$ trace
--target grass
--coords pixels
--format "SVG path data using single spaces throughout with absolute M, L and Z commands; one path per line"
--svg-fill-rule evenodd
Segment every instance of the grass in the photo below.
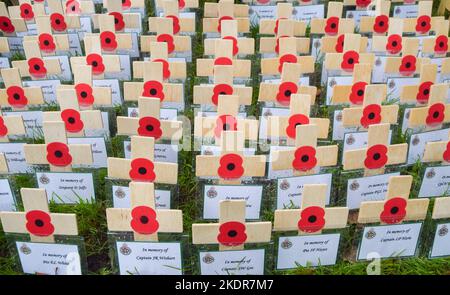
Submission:
M 84 237 L 89 274 L 105 275 L 113 273 L 110 260 L 105 211 L 109 202 L 109 192 L 105 192 L 105 181 L 106 169 L 100 169 L 94 173 L 96 180 L 96 202 L 82 202 L 76 205 L 57 205 L 52 203 L 50 207 L 53 212 L 71 212 L 76 213 L 80 235 Z M 419 257 L 403 259 L 392 259 L 382 260 L 380 264 L 380 273 L 384 275 L 429 274 L 442 275 L 450 274 L 450 258 L 426 259 L 430 239 L 434 226 L 429 216 L 423 230 L 422 245 Z M 340 252 L 340 259 L 336 265 L 319 267 L 299 267 L 292 270 L 281 272 L 268 271 L 278 274 L 362 275 L 367 273 L 368 262 L 355 262 L 356 244 L 362 228 L 353 223 L 349 225 L 347 229 L 343 231 Z M 200 199 L 199 185 L 195 178 L 194 167 L 195 152 L 183 150 L 179 154 L 179 168 L 178 189 L 179 195 L 178 206 L 183 212 L 184 231 L 189 234 L 192 223 L 198 222 L 199 210 L 198 203 Z M 16 259 L 8 247 L 8 242 L 0 227 L 0 274 L 20 274 L 20 270 L 16 263 Z M 253 65 L 252 72 L 254 78 L 249 83 L 254 88 L 252 104 L 248 109 L 248 115 L 259 116 L 259 108 L 257 102 L 259 87 L 259 69 L 260 59 L 259 55 L 250 56 Z M 191 107 L 193 86 L 200 80 L 196 77 L 196 65 L 194 61 L 188 67 L 188 76 L 185 83 L 187 109 L 183 114 L 192 120 L 193 112 Z M 193 51 L 193 60 L 203 56 L 203 41 L 200 12 L 197 12 L 197 33 L 192 37 Z M 262 212 L 262 219 L 273 221 L 273 204 L 275 197 L 275 188 L 271 186 L 266 186 L 264 206 Z M 410 174 L 414 176 L 413 197 L 417 195 L 424 166 L 419 162 L 409 167 L 402 167 L 402 174 Z M 17 196 L 19 187 L 35 187 L 34 175 L 14 175 L 12 179 Z M 325 91 L 321 91 L 320 78 L 321 66 L 318 62 L 316 66 L 317 71 L 310 79 L 319 88 L 317 102 L 323 104 Z M 122 143 L 123 137 L 111 137 L 112 156 L 123 157 Z M 345 190 L 345 183 L 341 181 L 335 181 L 334 199 L 342 206 L 342 194 Z M 393 143 L 407 142 L 407 137 L 400 132 L 396 132 L 393 139 Z M 327 117 L 330 110 L 325 106 L 321 106 L 317 111 L 316 116 Z M 258 27 L 253 27 L 249 35 L 256 39 L 256 48 L 259 48 Z M 124 106 L 118 106 L 114 108 L 116 114 L 122 114 L 126 111 Z M 153 15 L 154 10 L 149 0 L 146 0 L 149 15 Z M 339 169 L 334 169 L 335 178 L 341 178 Z M 203 7 L 205 0 L 200 0 L 199 6 Z M 23 59 L 24 57 L 17 55 L 13 59 Z M 273 260 L 273 253 L 268 253 L 269 258 Z M 435 10 L 438 6 L 439 1 L 435 1 Z

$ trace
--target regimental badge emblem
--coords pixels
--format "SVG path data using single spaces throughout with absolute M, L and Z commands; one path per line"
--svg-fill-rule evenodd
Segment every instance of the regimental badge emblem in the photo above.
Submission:
M 137 110 L 135 109 L 133 109 L 130 113 L 130 117 L 138 117 L 139 115 Z
M 415 136 L 414 137 L 412 141 L 412 145 L 416 146 L 416 145 L 420 143 L 420 139 L 417 135 Z
M 280 184 L 279 187 L 280 189 L 284 191 L 285 190 L 289 189 L 290 188 L 290 184 L 288 180 L 287 179 L 283 179 Z
M 24 255 L 28 255 L 31 254 L 32 251 L 31 250 L 26 244 L 22 244 L 22 246 L 20 248 L 20 252 L 24 254 Z
M 320 48 L 321 45 L 320 40 L 315 40 L 313 44 L 314 48 Z
M 337 122 L 341 122 L 342 120 L 342 118 L 343 116 L 341 111 L 339 111 L 336 116 L 336 120 Z
M 126 256 L 131 254 L 132 250 L 128 247 L 128 245 L 124 243 L 120 248 L 120 250 L 119 250 L 121 254 Z
M 211 187 L 207 192 L 207 197 L 212 199 L 217 197 L 218 194 L 215 188 L 216 187 Z
M 448 229 L 446 225 L 444 225 L 439 229 L 438 234 L 438 235 L 442 237 L 443 236 L 447 235 L 449 230 Z
M 348 18 L 352 19 L 354 17 L 353 13 L 350 12 L 347 17 Z
M 210 254 L 209 253 L 205 255 L 202 260 L 205 264 L 210 264 L 214 262 L 215 261 L 214 257 Z
M 399 14 L 401 13 L 401 9 L 398 7 L 397 7 L 394 12 L 394 13 L 398 15 Z
M 410 115 L 410 110 L 407 110 L 405 116 L 406 119 L 409 119 Z
M 396 84 L 394 80 L 390 80 L 389 84 L 388 82 L 388 87 L 391 89 L 395 88 Z
M 39 182 L 42 184 L 46 185 L 50 183 L 50 179 L 45 175 L 47 174 L 42 174 L 39 178 Z
M 376 67 L 377 66 L 379 66 L 383 63 L 382 62 L 380 58 L 377 58 L 375 62 Z
M 374 229 L 373 228 L 369 230 L 368 230 L 365 236 L 367 240 L 368 238 L 369 240 L 375 237 L 376 235 L 376 233 Z
M 273 115 L 270 109 L 268 109 L 264 112 L 263 116 L 267 118 L 268 117 Z
M 204 154 L 205 155 L 213 155 L 213 151 L 209 149 L 205 149 Z
M 347 137 L 346 142 L 348 145 L 353 145 L 355 142 L 356 141 L 353 135 L 351 134 Z
M 128 143 L 126 146 L 126 150 L 129 152 L 131 152 L 131 143 Z
M 334 87 L 337 83 L 335 79 L 333 79 L 335 78 L 331 79 L 329 83 L 329 87 Z
M 292 242 L 287 238 L 283 240 L 281 244 L 281 248 L 283 249 L 287 249 L 291 248 L 293 244 L 292 243 Z
M 426 174 L 426 178 L 431 179 L 432 177 L 433 179 L 436 174 L 435 170 L 433 168 L 431 169 Z
M 358 190 L 359 186 L 360 187 L 359 183 L 355 180 L 350 184 L 350 190 L 354 191 Z
M 115 191 L 114 195 L 119 199 L 123 199 L 126 195 L 125 191 L 121 188 L 120 187 Z

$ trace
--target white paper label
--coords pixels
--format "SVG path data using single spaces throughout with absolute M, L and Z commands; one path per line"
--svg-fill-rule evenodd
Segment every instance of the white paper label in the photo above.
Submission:
M 334 110 L 333 120 L 332 139 L 335 140 L 343 140 L 344 138 L 344 134 L 354 132 L 358 129 L 355 127 L 351 127 L 345 128 L 343 127 L 342 118 L 342 111 L 340 110 L 336 110 L 335 112 Z
M 28 166 L 25 159 L 24 148 L 24 143 L 0 143 L 0 153 L 4 154 L 8 164 L 9 172 L 14 173 L 28 173 L 32 171 L 31 167 Z
M 438 224 L 437 226 L 433 244 L 430 255 L 431 258 L 449 256 L 450 254 L 450 232 L 449 234 L 450 223 L 445 223 L 441 224 Z
M 178 163 L 178 145 L 174 144 L 175 145 L 167 144 L 155 144 L 154 151 L 154 158 L 155 162 L 161 162 Z M 131 142 L 129 141 L 125 141 L 123 142 L 124 146 L 124 152 L 125 158 L 130 159 L 131 157 Z
M 15 211 L 16 209 L 14 198 L 11 189 L 8 179 L 0 179 L 0 211 Z
M 412 134 L 409 142 L 408 159 L 407 164 L 413 164 L 417 161 L 422 159 L 425 149 L 427 142 L 442 141 L 447 141 L 448 139 L 450 129 L 449 128 L 443 129 L 414 134 Z
M 114 208 L 130 208 L 131 204 L 130 197 L 130 192 L 129 187 L 123 186 L 118 186 L 114 185 L 112 186 L 113 200 L 113 204 Z M 156 209 L 171 209 L 170 205 L 171 203 L 171 194 L 170 190 L 163 190 L 155 189 L 155 203 Z
M 427 167 L 422 178 L 422 182 L 418 197 L 437 197 L 449 194 L 450 184 L 450 166 L 437 166 L 435 167 Z
M 225 251 L 201 252 L 199 253 L 200 259 L 201 275 L 262 275 L 264 274 L 265 249 L 257 249 L 255 250 Z

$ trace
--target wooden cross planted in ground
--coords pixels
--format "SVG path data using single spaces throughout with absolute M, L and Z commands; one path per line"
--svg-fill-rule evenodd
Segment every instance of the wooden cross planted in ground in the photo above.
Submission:
M 33 23 L 36 17 L 46 15 L 45 10 L 44 3 L 36 3 L 32 4 L 31 0 L 21 0 L 15 1 L 19 5 L 14 5 L 8 6 L 9 16 L 10 14 L 11 19 L 22 19 L 26 22 Z
M 5 2 L 0 2 L 0 19 L 2 24 L 0 27 L 0 32 L 1 32 L 6 36 L 12 36 L 16 33 L 29 31 L 28 30 L 26 23 L 24 19 L 20 17 L 12 17 L 9 13 Z
M 253 155 L 249 156 L 243 155 L 244 149 L 244 134 L 240 131 L 223 131 L 220 139 L 221 155 L 200 155 L 196 156 L 196 177 L 218 177 L 221 184 L 240 184 L 243 177 L 262 177 L 265 175 L 266 159 L 265 155 Z
M 355 65 L 354 70 L 352 76 L 353 77 L 351 85 L 334 85 L 332 89 L 331 104 L 342 104 L 359 105 L 363 104 L 365 96 L 366 87 L 371 83 L 371 79 L 372 65 L 365 63 L 360 63 Z M 382 97 L 382 98 L 386 98 L 386 94 Z
M 14 110 L 20 109 L 21 110 L 26 109 L 30 105 L 40 105 L 44 103 L 44 99 L 43 94 L 41 87 L 23 87 L 19 69 L 15 68 L 9 68 L 5 69 L 0 69 L 2 78 L 5 85 L 5 89 L 0 89 L 0 107 L 10 107 Z
M 199 5 L 198 0 L 176 0 L 177 3 L 178 1 L 178 6 L 180 10 L 196 8 L 198 8 Z M 155 3 L 157 9 L 158 7 L 158 9 L 163 7 L 163 4 L 165 0 L 156 0 Z
M 305 175 L 316 174 L 320 167 L 337 165 L 338 145 L 322 146 L 317 147 L 317 138 L 319 133 L 318 129 L 319 125 L 308 124 L 306 125 L 297 125 L 295 128 L 295 147 L 285 150 L 274 150 L 272 156 L 272 170 L 287 170 L 291 169 L 294 171 L 294 175 Z
M 124 0 L 120 1 L 112 0 L 104 0 L 103 3 L 104 7 L 106 8 L 108 12 L 115 11 L 127 11 L 133 9 L 145 9 L 145 0 Z
M 359 33 L 371 33 L 375 36 L 376 35 L 382 35 L 386 34 L 388 30 L 392 25 L 389 19 L 391 2 L 384 0 L 376 1 L 375 6 L 374 14 L 366 16 L 361 16 L 360 24 L 360 28 Z
M 320 40 L 320 52 L 324 54 L 331 53 L 342 53 L 344 49 L 345 39 L 345 35 L 347 34 L 339 34 L 341 35 L 333 36 L 323 36 Z M 359 53 L 363 53 L 367 52 L 368 40 L 369 38 L 366 36 L 361 36 L 359 45 L 359 49 L 358 51 Z M 319 47 L 318 44 L 314 43 L 314 47 Z M 309 51 L 309 46 L 308 49 Z M 373 65 L 368 65 L 371 66 Z
M 112 15 L 114 17 L 115 31 L 118 32 L 123 32 L 127 30 L 137 30 L 141 29 L 142 15 L 138 12 L 129 12 L 130 7 L 145 8 L 144 0 L 135 0 L 123 1 L 109 0 L 107 1 L 103 1 L 103 6 L 106 10 L 108 15 Z M 100 26 L 98 17 L 103 14 L 92 14 L 92 20 L 94 29 L 98 29 Z
M 417 52 L 419 45 L 419 39 L 414 37 L 402 37 L 403 33 L 403 19 L 397 18 L 391 18 L 389 21 L 389 28 L 387 28 L 387 34 L 378 34 L 373 36 L 372 48 L 372 52 L 383 53 L 390 55 L 399 55 L 414 54 Z
M 43 121 L 43 129 L 45 144 L 25 144 L 24 149 L 25 157 L 27 164 L 36 165 L 41 165 L 50 164 L 50 171 L 59 172 L 68 172 L 72 171 L 72 165 L 91 165 L 93 161 L 92 150 L 90 144 L 67 144 L 66 130 L 64 121 Z
M 400 93 L 400 102 L 409 104 L 413 103 L 420 106 L 428 102 L 431 92 L 431 86 L 436 83 L 436 79 L 438 70 L 437 64 L 421 64 L 419 84 L 413 85 L 406 85 L 402 86 Z
M 236 95 L 219 95 L 218 99 L 217 116 L 203 117 L 200 113 L 195 117 L 194 126 L 194 136 L 201 139 L 208 138 L 215 138 L 216 143 L 218 144 L 222 134 L 225 131 L 240 131 L 243 133 L 245 140 L 256 141 L 258 137 L 258 120 L 254 119 L 238 118 L 239 104 L 239 97 Z
M 368 142 L 367 147 L 359 149 L 344 151 L 343 158 L 343 170 L 364 169 L 364 176 L 369 176 L 383 174 L 386 165 L 397 165 L 405 162 L 407 154 L 408 147 L 407 143 L 389 145 L 389 132 L 390 124 L 378 124 L 374 125 L 370 125 L 368 129 Z
M 424 151 L 424 154 L 421 160 L 424 162 L 436 162 L 440 161 L 442 165 L 450 165 L 450 145 L 449 140 L 445 141 L 429 142 L 426 143 Z M 450 135 L 449 133 L 449 138 L 450 140 Z
M 102 52 L 109 53 L 113 53 L 117 51 L 124 50 L 132 50 L 132 34 L 123 32 L 117 32 L 115 23 L 115 19 L 114 15 L 106 14 L 101 14 L 97 16 L 97 17 L 100 34 L 90 34 L 87 36 L 93 36 L 99 38 Z
M 222 21 L 227 20 L 236 20 L 238 24 L 238 33 L 248 33 L 250 30 L 250 21 L 248 17 L 248 4 L 236 4 L 235 5 L 233 1 L 221 0 L 217 3 L 205 2 L 204 7 L 203 29 L 203 33 L 220 33 L 222 28 Z
M 68 15 L 91 15 L 95 13 L 95 6 L 93 0 L 84 0 L 80 1 L 80 0 L 73 1 L 65 0 L 66 1 L 61 1 L 63 6 L 63 8 Z
M 250 55 L 254 54 L 255 50 L 255 40 L 252 38 L 242 37 L 238 37 L 238 22 L 235 20 L 222 20 L 222 27 L 220 35 L 220 39 L 225 40 L 230 40 L 233 42 L 232 51 L 233 57 L 239 54 L 246 55 Z M 219 38 L 204 38 L 204 55 L 216 55 L 216 41 Z
M 342 18 L 343 10 L 343 3 L 339 2 L 333 2 L 328 2 L 327 17 L 326 19 L 312 18 L 310 23 L 311 27 L 311 34 L 321 34 L 330 35 L 345 34 L 354 32 L 354 20 L 347 18 Z
M 70 13 L 68 14 L 63 6 L 63 1 L 59 0 L 48 0 L 46 1 L 49 13 L 51 26 L 54 33 L 60 33 L 67 32 L 67 30 L 80 30 L 81 26 L 80 15 Z M 81 6 L 84 6 L 85 10 L 89 11 L 88 5 L 93 3 L 89 1 L 82 1 Z
M 154 98 L 140 97 L 138 101 L 139 117 L 133 117 L 117 116 L 117 135 L 126 135 L 130 136 L 135 135 L 152 137 L 156 140 L 162 139 L 167 140 L 179 141 L 182 136 L 182 122 L 174 120 L 160 120 L 160 110 L 161 102 L 159 98 Z
M 424 220 L 426 216 L 429 202 L 429 198 L 413 199 L 409 199 L 410 191 L 413 179 L 413 177 L 409 175 L 404 175 L 402 176 L 394 176 L 390 177 L 385 200 L 379 201 L 365 201 L 361 203 L 358 218 L 358 223 L 372 223 L 393 224 L 398 224 L 405 221 Z
M 60 121 L 64 122 L 65 129 L 68 137 L 84 137 L 86 130 L 95 130 L 104 129 L 101 112 L 98 110 L 80 110 L 79 102 L 77 98 L 77 94 L 75 89 L 57 89 L 57 100 L 60 107 L 60 111 L 43 112 L 43 121 Z
M 331 229 L 335 229 L 346 228 L 349 210 L 347 207 L 339 207 L 325 208 L 326 201 L 327 185 L 325 184 L 305 184 L 303 188 L 302 200 L 300 209 L 290 209 L 276 210 L 274 217 L 274 231 L 298 231 L 298 235 L 315 234 L 320 234 L 322 230 Z
M 9 142 L 9 140 L 8 136 L 18 135 L 23 136 L 27 135 L 26 134 L 25 126 L 23 121 L 22 116 L 12 115 L 14 116 L 3 116 L 0 110 L 0 142 Z
M 177 184 L 178 168 L 178 164 L 173 163 L 157 162 L 154 161 L 154 150 L 155 140 L 153 137 L 131 136 L 131 159 L 109 157 L 107 162 L 108 168 L 108 177 L 115 179 L 123 179 L 141 182 L 149 182 L 169 184 Z
M 194 245 L 203 244 L 219 244 L 219 251 L 232 250 L 244 250 L 245 244 L 256 243 L 265 243 L 270 241 L 272 222 L 245 222 L 246 201 L 242 200 L 224 200 L 219 203 L 219 223 L 192 224 L 192 241 Z
M 434 31 L 436 27 L 436 20 L 445 18 L 442 16 L 431 17 L 432 13 L 433 1 L 419 1 L 418 6 L 418 12 L 416 18 L 403 18 L 404 25 L 403 23 L 403 29 L 405 33 L 414 33 L 419 36 L 429 35 L 430 31 Z
M 445 57 L 449 51 L 448 38 L 449 24 L 449 20 L 441 19 L 435 19 L 434 21 L 436 25 L 434 26 L 435 35 L 427 38 L 422 39 L 422 54 L 430 55 L 436 58 L 441 57 Z
M 179 12 L 179 6 L 178 1 L 172 0 L 164 0 L 163 3 L 163 10 L 164 16 L 159 16 L 149 17 L 148 20 L 149 28 L 149 32 L 156 33 L 159 31 L 160 21 L 163 18 L 169 19 L 171 21 L 173 30 L 173 35 L 176 35 L 180 33 L 192 33 L 196 31 L 195 23 L 196 19 L 194 18 L 186 18 L 180 17 Z
M 76 219 L 76 215 L 68 213 L 50 213 L 48 205 L 47 195 L 45 189 L 21 188 L 21 197 L 24 208 L 24 212 L 0 212 L 0 217 L 4 233 L 10 233 L 29 234 L 31 242 L 38 242 L 55 243 L 54 235 L 63 235 L 74 236 L 78 235 L 78 231 Z
M 305 36 L 307 24 L 303 21 L 294 19 L 293 14 L 293 3 L 277 3 L 276 12 L 276 19 L 270 19 L 264 18 L 260 20 L 259 33 L 265 35 L 286 36 L 284 33 L 291 32 L 288 36 L 296 37 Z
M 136 182 L 132 181 L 130 184 L 130 190 L 131 208 L 107 208 L 106 211 L 108 230 L 114 232 L 133 232 L 135 241 L 149 241 L 158 242 L 158 233 L 183 233 L 183 227 L 182 211 L 170 209 L 156 209 L 155 202 L 154 183 Z

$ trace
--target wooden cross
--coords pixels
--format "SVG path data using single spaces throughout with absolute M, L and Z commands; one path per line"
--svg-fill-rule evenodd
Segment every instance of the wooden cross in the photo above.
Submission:
M 302 66 L 297 63 L 285 63 L 282 70 L 280 83 L 262 82 L 260 84 L 258 98 L 258 102 L 266 102 L 273 103 L 279 106 L 285 106 L 289 105 L 290 98 L 292 94 L 309 94 L 311 99 L 311 105 L 315 104 L 315 101 L 317 90 L 316 86 L 302 85 L 298 85 L 299 81 L 302 71 Z
M 104 0 L 103 7 L 106 8 L 107 14 L 114 16 L 115 28 L 115 32 L 121 32 L 129 30 L 140 30 L 142 26 L 142 15 L 138 12 L 135 13 L 129 12 L 129 9 L 131 6 L 137 8 L 145 8 L 145 4 L 144 0 L 130 0 L 130 7 L 125 7 L 121 4 L 125 4 L 126 2 L 119 1 L 115 0 Z M 93 24 L 94 29 L 100 28 L 99 17 L 103 14 L 93 14 L 92 17 Z
M 191 33 L 196 31 L 195 24 L 195 18 L 186 18 L 180 17 L 179 10 L 179 5 L 178 1 L 172 0 L 164 0 L 163 3 L 163 11 L 164 15 L 163 17 L 157 16 L 148 18 L 149 32 L 155 33 L 159 31 L 158 25 L 160 25 L 159 20 L 163 18 L 167 18 L 171 21 L 173 30 L 173 34 L 176 35 L 179 33 Z
M 0 70 L 3 81 L 5 85 L 5 89 L 0 89 L 0 107 L 10 107 L 14 110 L 21 109 L 21 110 L 26 109 L 30 105 L 40 105 L 44 103 L 44 99 L 41 87 L 36 86 L 28 87 L 23 87 L 23 86 L 19 70 L 18 68 L 9 68 L 5 69 Z
M 21 196 L 24 208 L 24 212 L 8 212 L 6 211 L 0 212 L 0 217 L 4 233 L 8 233 L 29 234 L 31 242 L 38 242 L 55 243 L 55 235 L 63 235 L 74 236 L 78 235 L 78 231 L 76 218 L 76 214 L 68 213 L 51 213 L 49 210 L 47 194 L 45 189 L 25 188 L 20 188 Z
M 405 221 L 424 220 L 427 214 L 429 198 L 409 199 L 410 190 L 412 185 L 413 177 L 409 175 L 403 175 L 401 176 L 394 176 L 390 177 L 385 200 L 379 201 L 365 201 L 361 203 L 358 218 L 358 223 L 375 223 L 379 222 L 383 224 L 397 224 Z
M 318 130 L 319 126 L 311 124 L 307 124 L 303 125 L 297 125 L 295 128 L 295 147 L 284 150 L 274 150 L 272 154 L 272 170 L 293 170 L 294 175 L 307 175 L 316 174 L 320 167 L 337 165 L 338 145 L 321 146 L 317 146 L 317 139 L 319 132 Z
M 402 86 L 400 93 L 400 102 L 409 104 L 413 103 L 417 105 L 422 105 L 428 102 L 431 92 L 431 86 L 436 83 L 436 79 L 438 71 L 438 67 L 437 64 L 421 64 L 419 84 L 413 85 L 406 85 Z
M 57 33 L 67 32 L 67 30 L 81 30 L 81 25 L 80 16 L 75 14 L 67 14 L 65 9 L 61 0 L 48 0 L 46 1 L 49 12 L 51 24 L 54 33 L 59 32 Z M 87 6 L 88 3 L 93 4 L 89 1 L 83 1 L 82 6 L 85 10 L 89 10 L 83 6 Z
M 331 104 L 341 104 L 360 105 L 363 103 L 365 96 L 365 89 L 371 82 L 372 65 L 365 63 L 360 63 L 355 65 L 354 70 L 352 76 L 353 77 L 351 85 L 334 85 L 332 89 Z M 382 98 L 386 98 L 386 94 L 382 97 Z
M 91 15 L 95 13 L 95 6 L 93 1 L 91 0 L 77 0 L 73 1 L 65 0 L 61 0 L 62 2 L 63 8 L 68 15 Z
M 246 201 L 242 200 L 222 200 L 219 204 L 219 223 L 214 223 L 192 224 L 192 243 L 196 245 L 199 244 L 219 244 L 219 251 L 234 250 L 243 250 L 245 245 L 251 243 L 265 243 L 270 241 L 272 225 L 271 222 L 245 222 Z
M 153 137 L 131 136 L 131 159 L 108 157 L 107 163 L 108 167 L 108 177 L 116 179 L 123 179 L 135 181 L 149 182 L 169 184 L 177 184 L 178 168 L 178 164 L 173 163 L 157 162 L 154 161 L 154 150 L 155 140 Z
M 136 182 L 132 181 L 129 186 L 130 190 L 131 208 L 107 208 L 106 211 L 108 230 L 114 232 L 133 232 L 135 241 L 158 241 L 158 233 L 183 233 L 183 219 L 181 210 L 165 209 L 156 209 L 155 202 L 154 183 Z
M 24 147 L 25 158 L 27 163 L 33 165 L 39 165 L 50 164 L 50 171 L 57 172 L 72 172 L 72 165 L 91 165 L 93 161 L 92 150 L 90 144 L 67 144 L 66 130 L 64 122 L 60 121 L 43 121 L 43 129 L 45 144 L 25 144 Z
M 449 146 L 449 140 L 445 141 L 441 141 L 427 142 L 425 146 L 424 153 L 422 158 L 421 161 L 426 162 L 436 162 L 440 161 L 442 165 L 450 165 L 450 148 L 446 148 Z M 450 133 L 449 135 L 449 139 L 450 139 Z
M 298 231 L 298 235 L 319 234 L 324 230 L 329 229 L 337 229 L 346 228 L 349 211 L 348 207 L 341 207 L 325 208 L 326 203 L 327 185 L 325 184 L 304 184 L 301 205 L 301 209 L 291 209 L 275 210 L 274 219 L 274 231 Z
M 407 18 L 403 19 L 404 25 L 403 23 L 403 28 L 405 33 L 414 33 L 419 36 L 428 35 L 430 31 L 434 31 L 436 27 L 435 19 L 440 19 L 445 17 L 431 17 L 432 13 L 432 9 L 433 3 L 428 1 L 420 1 L 418 4 L 418 18 Z
M 436 24 L 434 28 L 435 35 L 427 38 L 422 38 L 422 53 L 428 55 L 435 57 L 445 57 L 449 51 L 449 42 L 448 38 L 449 24 L 449 20 L 441 19 L 435 19 L 434 21 Z
M 180 11 L 188 9 L 198 8 L 199 6 L 198 0 L 177 0 Z M 155 3 L 157 9 L 159 9 L 163 7 L 163 4 L 165 0 L 156 0 Z
M 160 110 L 161 102 L 159 98 L 150 98 L 140 97 L 138 101 L 139 117 L 133 117 L 117 116 L 117 134 L 131 136 L 136 135 L 153 137 L 157 140 L 161 139 L 164 140 L 170 140 L 179 141 L 182 136 L 182 122 L 174 120 L 160 120 Z
M 163 63 L 159 62 L 146 62 L 143 66 L 143 78 L 144 82 L 124 82 L 124 101 L 136 101 L 141 97 L 157 97 L 164 102 L 172 102 L 183 103 L 183 91 L 184 87 L 182 83 L 164 83 Z
M 238 36 L 238 24 L 237 20 L 223 20 L 221 27 L 221 34 L 220 38 L 223 40 L 232 40 L 233 44 L 232 49 L 233 57 L 240 54 L 245 55 L 250 55 L 254 54 L 255 48 L 255 41 L 253 38 L 241 37 Z M 216 51 L 220 51 L 220 48 L 217 48 L 216 38 L 204 38 L 204 55 L 215 55 Z M 228 58 L 228 52 L 227 55 Z
M 196 156 L 196 177 L 219 177 L 219 183 L 228 184 L 240 184 L 242 177 L 262 177 L 265 175 L 266 161 L 266 157 L 263 155 L 257 155 L 247 156 L 243 155 L 244 147 L 244 134 L 240 131 L 223 131 L 220 138 L 221 154 L 220 156 L 212 155 L 200 155 Z
M 250 30 L 250 21 L 248 17 L 248 4 L 234 4 L 233 1 L 221 0 L 217 3 L 205 2 L 204 7 L 203 29 L 203 33 L 216 33 L 221 31 L 221 24 L 223 20 L 230 20 L 235 19 L 238 24 L 238 33 L 248 33 Z
M 26 134 L 25 126 L 23 121 L 22 116 L 18 115 L 8 116 L 3 116 L 0 110 L 0 142 L 9 142 L 9 140 L 8 136 L 14 135 L 18 135 L 25 136 Z M 2 164 L 0 164 L 1 168 Z M 1 163 L 1 158 L 0 161 Z
M 277 3 L 276 14 L 276 19 L 261 19 L 260 23 L 259 32 L 261 34 L 283 36 L 282 34 L 279 34 L 279 30 L 287 32 L 292 32 L 292 34 L 286 36 L 294 36 L 296 37 L 305 36 L 307 26 L 306 22 L 294 19 L 293 14 L 293 3 Z
M 132 34 L 123 32 L 117 32 L 115 23 L 115 19 L 114 15 L 108 14 L 101 14 L 97 16 L 97 17 L 100 34 L 90 34 L 87 36 L 95 36 L 100 38 L 100 41 L 102 52 L 109 53 L 113 53 L 117 51 L 124 50 L 132 50 Z
M 257 141 L 258 135 L 258 120 L 254 119 L 238 118 L 239 106 L 239 97 L 236 95 L 219 95 L 218 99 L 217 116 L 204 117 L 200 114 L 196 115 L 194 121 L 194 136 L 201 139 L 208 138 L 214 138 L 218 144 L 221 136 L 224 131 L 242 131 L 245 139 L 252 141 Z
M 57 89 L 57 100 L 60 107 L 60 111 L 43 112 L 43 121 L 60 121 L 64 122 L 67 135 L 67 137 L 85 137 L 85 130 L 95 130 L 104 129 L 101 112 L 98 110 L 80 110 L 79 102 L 77 96 L 76 89 Z
M 328 2 L 327 17 L 326 19 L 312 18 L 310 23 L 311 29 L 311 34 L 322 34 L 331 35 L 353 33 L 354 31 L 354 20 L 352 19 L 342 18 L 343 8 L 343 2 L 333 2 Z
M 378 175 L 384 173 L 385 167 L 387 165 L 394 165 L 404 163 L 406 159 L 408 147 L 407 143 L 389 145 L 389 132 L 390 124 L 383 124 L 370 125 L 368 129 L 368 142 L 367 147 L 359 149 L 344 151 L 343 158 L 343 170 L 364 169 L 364 176 Z
M 390 13 L 391 2 L 386 0 L 377 0 L 375 6 L 374 14 L 367 16 L 361 16 L 359 30 L 360 33 L 371 33 L 374 35 L 382 35 L 386 34 L 388 29 L 391 25 L 389 17 Z
M 316 130 L 317 132 L 317 138 L 325 139 L 328 138 L 328 134 L 330 121 L 328 118 L 310 118 L 311 98 L 309 94 L 292 94 L 291 97 L 289 106 L 290 112 L 290 116 L 268 116 L 267 120 L 267 136 L 270 138 L 288 138 L 288 145 L 291 145 L 295 143 L 296 133 L 296 126 L 304 124 L 312 124 L 317 126 Z
M 26 23 L 24 19 L 20 17 L 12 17 L 9 13 L 5 2 L 0 2 L 0 17 L 3 22 L 3 26 L 1 26 L 0 32 L 2 32 L 4 36 L 12 36 L 16 33 L 20 32 L 24 32 L 28 31 L 28 29 Z
M 61 73 L 61 68 L 60 63 L 58 59 L 51 59 L 42 57 L 39 47 L 38 43 L 34 41 L 24 41 L 23 44 L 26 60 L 20 60 L 12 61 L 13 68 L 18 68 L 20 73 L 20 77 L 31 77 L 33 80 L 38 79 L 44 79 L 49 77 L 53 75 L 57 75 Z
M 423 64 L 428 64 L 431 62 L 429 58 L 420 58 L 416 57 L 417 51 L 415 48 L 411 50 L 407 47 L 408 45 L 404 43 L 404 50 L 402 50 L 402 57 L 387 56 L 385 64 L 385 68 L 384 70 L 386 74 L 391 75 L 414 76 L 414 74 L 419 73 L 421 68 Z M 409 39 L 413 41 L 413 38 Z
M 135 9 L 145 9 L 145 0 L 133 0 L 125 1 L 107 0 L 103 0 L 103 4 L 105 8 L 106 8 L 108 12 L 113 11 L 127 11 L 134 8 Z
M 252 87 L 241 85 L 233 85 L 233 74 L 234 70 L 232 66 L 228 65 L 215 65 L 213 70 L 214 74 L 214 85 L 194 85 L 193 94 L 193 100 L 194 104 L 209 105 L 213 105 L 217 106 L 218 102 L 218 96 L 222 94 L 223 95 L 237 95 L 239 98 L 239 105 L 251 105 L 252 99 Z
M 215 42 L 215 59 L 204 58 L 200 58 L 196 60 L 197 68 L 197 76 L 202 77 L 208 77 L 214 75 L 214 65 L 228 65 L 232 67 L 232 77 L 243 78 L 247 78 L 251 77 L 251 60 L 233 59 L 233 47 L 234 45 L 232 40 L 216 39 Z
M 449 85 L 445 83 L 441 84 L 435 84 L 430 87 L 430 95 L 428 101 L 428 103 L 424 106 L 410 109 L 409 118 L 408 123 L 410 128 L 416 128 L 425 126 L 427 130 L 437 129 L 441 128 L 442 124 L 450 121 L 450 105 L 446 101 Z
M 377 34 L 373 36 L 372 47 L 372 52 L 383 53 L 396 56 L 400 54 L 405 55 L 411 54 L 416 55 L 419 48 L 419 39 L 414 37 L 402 37 L 403 33 L 403 19 L 399 18 L 391 18 L 389 21 L 389 27 L 386 34 Z
M 42 16 L 46 14 L 45 11 L 44 3 L 36 3 L 32 4 L 31 0 L 19 0 L 18 3 L 20 5 L 8 6 L 8 8 L 9 14 L 12 19 L 14 18 L 18 19 L 20 18 L 24 20 L 26 22 L 34 22 L 35 18 L 39 16 Z

